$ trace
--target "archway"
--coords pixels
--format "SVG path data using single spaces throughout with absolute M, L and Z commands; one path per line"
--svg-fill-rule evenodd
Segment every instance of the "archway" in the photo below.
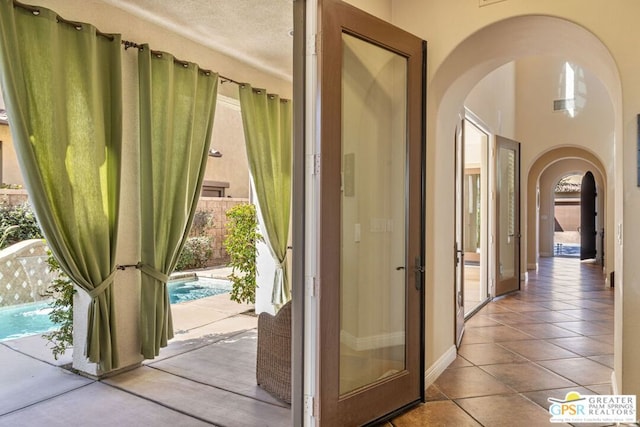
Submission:
M 592 147 L 583 147 L 580 141 L 553 140 L 537 141 L 523 141 L 522 177 L 526 180 L 533 165 L 540 156 L 560 146 L 573 146 L 588 152 L 592 151 L 602 168 L 603 175 L 613 176 L 616 151 L 610 149 L 616 138 L 622 135 L 620 78 L 614 61 L 610 53 L 600 40 L 587 30 L 571 22 L 550 16 L 531 15 L 509 18 L 489 25 L 470 36 L 453 49 L 433 75 L 427 107 L 428 120 L 427 177 L 428 182 L 435 183 L 427 194 L 427 211 L 426 250 L 429 255 L 427 267 L 427 296 L 434 321 L 427 321 L 427 338 L 433 337 L 434 345 L 427 349 L 427 365 L 434 363 L 451 341 L 449 336 L 443 336 L 442 330 L 452 331 L 454 316 L 450 301 L 454 301 L 453 277 L 454 267 L 451 252 L 441 249 L 450 247 L 454 228 L 454 219 L 451 214 L 455 203 L 451 167 L 454 163 L 453 140 L 452 136 L 466 97 L 475 85 L 494 70 L 515 60 L 538 57 L 542 55 L 555 56 L 579 65 L 598 78 L 608 98 L 607 106 L 613 118 L 608 139 L 600 141 Z M 522 241 L 523 265 L 535 268 L 535 234 L 531 237 L 531 220 L 536 217 L 529 210 L 536 207 L 536 191 L 528 186 L 522 188 L 523 236 Z M 504 133 L 506 127 L 501 115 L 494 111 L 493 116 L 484 120 L 494 133 Z M 615 192 L 611 179 L 606 185 L 608 199 L 605 217 L 613 224 L 613 203 Z M 613 243 L 609 232 L 607 247 L 611 247 L 609 261 L 613 262 Z M 519 133 L 514 129 L 517 140 Z
M 553 256 L 553 225 L 549 216 L 555 183 L 569 171 L 592 171 L 601 194 L 599 212 L 603 212 L 604 218 L 603 226 L 605 236 L 611 235 L 613 221 L 612 208 L 613 198 L 608 190 L 608 181 L 603 162 L 593 153 L 583 148 L 577 147 L 556 147 L 540 155 L 531 166 L 527 178 L 527 266 L 531 269 L 536 269 L 539 256 Z M 613 253 L 613 239 L 608 238 L 604 248 L 599 249 L 608 255 Z M 612 263 L 612 257 L 607 256 L 604 267 L 606 271 Z

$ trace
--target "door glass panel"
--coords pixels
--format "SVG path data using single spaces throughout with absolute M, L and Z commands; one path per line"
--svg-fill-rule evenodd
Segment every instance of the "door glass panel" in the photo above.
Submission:
M 406 196 L 407 102 L 407 62 L 406 58 L 347 34 L 343 34 L 342 105 L 342 144 L 340 319 L 340 371 L 339 390 L 342 395 L 391 376 L 405 370 L 406 274 Z
M 481 303 L 487 299 L 486 273 L 486 265 L 483 255 L 486 251 L 487 229 L 484 211 L 487 204 L 486 188 L 487 182 L 486 166 L 487 160 L 488 135 L 473 123 L 468 120 L 464 120 L 464 167 L 462 209 L 463 236 L 464 264 L 464 309 L 466 314 L 474 310 Z
M 499 224 L 500 230 L 499 237 L 499 256 L 498 273 L 501 280 L 515 278 L 516 272 L 516 262 L 515 258 L 516 240 L 515 230 L 516 212 L 515 173 L 516 175 L 516 154 L 514 150 L 502 147 L 499 148 L 498 167 L 499 167 L 497 180 L 498 184 L 499 204 Z

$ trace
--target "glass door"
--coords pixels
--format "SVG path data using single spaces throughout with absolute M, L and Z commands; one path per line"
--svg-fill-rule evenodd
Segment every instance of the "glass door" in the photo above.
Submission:
M 464 156 L 463 171 L 461 175 L 461 207 L 460 220 L 464 229 L 464 236 L 462 247 L 464 258 L 464 315 L 469 316 L 488 300 L 487 269 L 488 226 L 487 221 L 487 193 L 486 189 L 488 185 L 487 175 L 488 163 L 487 153 L 489 138 L 489 134 L 478 125 L 468 118 L 464 119 Z
M 321 94 L 320 218 L 319 289 L 320 298 L 319 369 L 320 423 L 324 426 L 355 426 L 373 422 L 403 407 L 421 400 L 424 392 L 423 322 L 422 191 L 423 163 L 422 132 L 422 96 L 423 44 L 421 40 L 340 1 L 321 1 Z
M 455 312 L 456 324 L 455 341 L 457 346 L 460 345 L 464 331 L 465 313 L 465 252 L 464 248 L 465 232 L 465 216 L 464 187 L 465 163 L 464 159 L 465 149 L 464 145 L 465 137 L 464 133 L 465 127 L 465 120 L 461 118 L 456 128 L 455 141 L 455 195 L 456 217 L 455 233 L 454 254 L 456 270 L 455 275 Z
M 496 166 L 496 193 L 497 235 L 496 296 L 520 289 L 520 196 L 519 192 L 520 182 L 520 143 L 498 136 L 496 140 L 497 147 Z

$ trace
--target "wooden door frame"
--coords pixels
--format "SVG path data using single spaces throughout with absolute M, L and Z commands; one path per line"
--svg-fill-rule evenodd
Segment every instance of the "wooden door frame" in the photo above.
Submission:
M 454 226 L 454 263 L 455 267 L 454 278 L 454 344 L 459 348 L 464 332 L 464 270 L 465 266 L 464 241 L 464 222 L 462 217 L 464 209 L 464 197 L 465 143 L 465 116 L 461 115 L 459 119 L 458 125 L 460 129 L 455 131 L 454 154 L 455 159 L 454 176 L 455 195 L 454 206 L 455 217 Z M 462 304 L 459 304 L 460 298 L 458 286 L 462 295 Z M 462 320 L 459 313 L 462 308 Z
M 367 392 L 372 400 L 367 402 L 373 413 L 382 412 L 381 418 L 373 418 L 365 422 L 377 422 L 404 408 L 390 407 L 390 396 L 383 391 L 384 386 L 400 380 L 405 382 L 407 387 L 416 382 L 415 399 L 405 405 L 413 405 L 424 400 L 424 234 L 425 148 L 424 144 L 425 128 L 424 106 L 426 98 L 424 85 L 426 69 L 425 61 L 411 55 L 413 66 L 407 66 L 408 77 L 407 104 L 422 107 L 408 110 L 407 139 L 421 142 L 415 148 L 420 153 L 408 152 L 407 161 L 415 162 L 408 168 L 407 184 L 417 188 L 421 195 L 417 199 L 405 196 L 408 206 L 407 227 L 414 224 L 422 234 L 408 243 L 406 257 L 411 258 L 415 253 L 419 258 L 414 272 L 413 261 L 405 267 L 405 283 L 416 283 L 420 290 L 420 301 L 415 313 L 409 311 L 407 315 L 413 322 L 406 321 L 406 366 L 417 366 L 417 373 L 412 370 L 340 397 L 338 376 L 339 368 L 339 349 L 319 348 L 317 369 L 320 425 L 350 425 L 360 422 L 348 417 L 363 414 L 343 414 L 340 420 L 334 418 L 339 412 L 340 403 L 352 396 Z M 339 316 L 322 317 L 322 313 L 328 313 L 340 305 L 339 289 L 340 277 L 340 251 L 336 251 L 340 241 L 340 223 L 335 221 L 336 211 L 341 205 L 340 180 L 341 150 L 334 147 L 341 142 L 341 120 L 336 120 L 341 114 L 342 107 L 339 96 L 327 97 L 321 95 L 341 89 L 342 61 L 323 62 L 323 55 L 319 55 L 320 107 L 321 158 L 318 165 L 320 186 L 318 275 L 319 291 L 319 316 L 318 320 L 319 342 L 329 342 L 339 337 L 340 325 Z M 406 57 L 402 52 L 409 52 L 414 55 L 416 37 L 394 27 L 390 24 L 339 0 L 321 0 L 322 7 L 318 9 L 319 20 L 322 24 L 320 51 L 342 51 L 341 38 L 323 28 L 340 28 L 347 33 Z M 392 40 L 394 45 L 383 45 L 375 40 Z M 423 58 L 426 51 L 426 44 L 422 43 L 419 58 Z M 348 20 L 349 24 L 348 32 L 342 23 Z M 413 335 L 419 336 L 419 342 L 413 342 Z M 325 219 L 332 218 L 331 223 Z
M 520 143 L 504 137 L 496 135 L 495 174 L 496 178 L 495 205 L 496 221 L 495 258 L 495 284 L 494 297 L 500 296 L 520 289 L 521 273 L 522 267 L 521 252 L 521 201 L 521 162 Z M 500 280 L 500 205 L 500 193 L 497 189 L 498 176 L 499 172 L 498 168 L 500 155 L 499 153 L 501 146 L 503 146 L 514 150 L 516 154 L 515 175 L 517 184 L 515 187 L 515 218 L 516 224 L 514 232 L 514 237 L 516 241 L 514 258 L 515 264 L 514 276 L 517 284 L 516 288 L 508 290 L 503 292 L 499 292 Z

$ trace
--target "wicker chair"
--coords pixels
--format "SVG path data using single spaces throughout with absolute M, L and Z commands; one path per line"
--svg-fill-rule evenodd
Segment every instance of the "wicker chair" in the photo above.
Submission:
M 256 379 L 258 385 L 276 397 L 287 403 L 291 403 L 291 302 L 287 302 L 274 316 L 268 313 L 261 313 L 258 318 L 257 360 L 256 369 Z

